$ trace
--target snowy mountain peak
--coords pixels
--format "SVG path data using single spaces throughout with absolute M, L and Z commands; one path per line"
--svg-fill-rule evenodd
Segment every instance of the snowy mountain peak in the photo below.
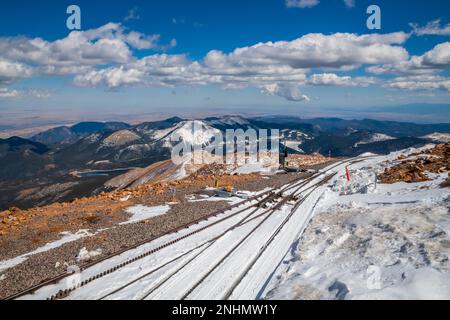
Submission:
M 440 133 L 436 132 L 425 136 L 423 136 L 423 138 L 431 140 L 437 142 L 447 143 L 450 142 L 450 134 L 446 133 Z
M 183 141 L 192 145 L 204 145 L 208 144 L 215 134 L 221 133 L 221 131 L 210 126 L 204 122 L 199 120 L 190 120 L 188 121 L 184 121 L 176 125 L 170 133 L 165 136 L 162 140 L 165 146 L 170 146 L 182 139 Z
M 379 133 L 375 133 L 371 135 L 367 138 L 360 141 L 355 145 L 356 147 L 360 145 L 368 144 L 377 142 L 381 142 L 385 141 L 394 140 L 395 138 L 385 134 Z

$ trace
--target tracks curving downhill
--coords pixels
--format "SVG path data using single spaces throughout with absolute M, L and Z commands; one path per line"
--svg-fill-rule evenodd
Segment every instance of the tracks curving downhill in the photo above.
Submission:
M 329 167 L 323 172 L 319 172 L 306 179 L 300 178 L 277 190 L 270 190 L 221 210 L 214 212 L 207 216 L 157 237 L 151 238 L 136 245 L 104 257 L 96 262 L 83 266 L 80 270 L 85 270 L 102 262 L 147 244 L 164 236 L 176 233 L 212 218 L 219 218 L 215 221 L 210 222 L 174 239 L 119 263 L 82 281 L 78 285 L 59 291 L 47 298 L 51 300 L 65 298 L 75 291 L 91 283 L 158 252 L 190 238 L 212 227 L 222 225 L 225 221 L 235 218 L 239 218 L 233 224 L 207 241 L 197 244 L 192 248 L 144 274 L 122 285 L 103 295 L 100 299 L 106 299 L 138 283 L 153 274 L 171 265 L 177 265 L 174 271 L 170 273 L 143 294 L 140 298 L 146 299 L 163 286 L 173 277 L 186 268 L 229 232 L 244 226 L 249 226 L 253 227 L 239 242 L 235 244 L 224 254 L 219 257 L 218 261 L 191 286 L 186 289 L 182 297 L 184 299 L 189 298 L 194 291 L 235 252 L 253 235 L 260 229 L 268 219 L 282 207 L 289 203 L 293 206 L 290 211 L 269 237 L 259 248 L 257 255 L 245 265 L 244 269 L 240 271 L 239 275 L 230 285 L 224 293 L 222 298 L 228 299 L 239 284 L 270 244 L 290 220 L 297 209 L 315 190 L 327 182 L 333 176 L 326 173 L 335 168 L 346 163 L 357 163 L 370 157 L 362 157 L 356 160 L 352 159 L 341 161 Z M 14 295 L 8 299 L 13 299 L 30 294 L 46 286 L 60 282 L 71 274 L 64 274 Z M 324 179 L 305 188 L 311 182 L 324 175 L 326 175 Z M 246 214 L 241 219 L 240 214 Z M 180 266 L 175 264 L 182 262 Z

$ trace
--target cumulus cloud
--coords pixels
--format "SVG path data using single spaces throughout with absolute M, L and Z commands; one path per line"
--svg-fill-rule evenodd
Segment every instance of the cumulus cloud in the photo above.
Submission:
M 51 42 L 39 38 L 11 37 L 4 37 L 0 38 L 0 59 L 17 61 L 23 64 L 38 66 L 38 70 L 46 74 L 55 73 L 53 74 L 76 73 L 86 70 L 87 67 L 91 67 L 109 64 L 122 64 L 127 63 L 134 59 L 131 49 L 153 49 L 158 50 L 167 48 L 167 45 L 159 45 L 160 35 L 147 35 L 137 32 L 128 32 L 123 28 L 121 24 L 113 23 L 109 23 L 99 28 L 83 31 L 73 31 L 67 37 Z M 177 43 L 172 41 L 170 47 Z
M 450 42 L 446 42 L 437 45 L 431 50 L 422 56 L 422 64 L 425 66 L 435 67 L 438 68 L 445 69 L 450 67 Z
M 335 74 L 329 73 L 325 73 L 323 74 L 315 74 L 311 76 L 308 82 L 309 84 L 313 85 L 336 86 L 345 86 L 343 87 L 357 86 L 366 87 L 370 85 L 378 83 L 377 79 L 370 77 L 355 77 L 353 78 L 349 76 L 339 76 Z
M 405 42 L 408 37 L 404 32 L 395 33 L 380 35 L 360 35 L 345 33 L 337 33 L 332 35 L 314 34 L 309 34 L 292 41 L 285 41 L 261 43 L 251 47 L 236 49 L 229 57 L 229 59 L 241 58 L 259 64 L 271 63 L 287 65 L 295 69 L 304 68 L 355 68 L 362 64 L 375 64 L 388 61 L 395 62 L 401 61 L 408 57 L 408 52 L 403 48 L 397 45 Z
M 0 88 L 0 98 L 14 98 L 19 96 L 19 92 L 16 90 L 11 90 L 7 88 Z
M 20 79 L 26 78 L 31 76 L 32 72 L 31 68 L 30 68 L 25 65 L 18 63 L 8 61 L 0 59 L 0 85 L 8 85 Z
M 276 95 L 286 99 L 289 101 L 297 102 L 304 101 L 308 102 L 311 99 L 307 95 L 303 94 L 298 87 L 294 85 L 280 84 L 275 83 L 273 84 L 267 84 L 261 87 L 261 90 L 263 93 L 271 96 Z
M 417 36 L 432 35 L 445 36 L 449 36 L 450 34 L 450 23 L 441 26 L 441 21 L 442 20 L 438 19 L 428 23 L 424 26 L 418 26 L 420 25 L 414 23 L 410 23 L 410 25 L 413 29 L 413 31 Z
M 0 98 L 10 98 L 27 97 L 32 97 L 41 99 L 50 97 L 50 92 L 46 90 L 34 89 L 19 90 L 6 88 L 0 88 Z
M 256 68 L 287 67 L 293 69 L 306 71 L 311 68 L 322 68 L 347 69 L 356 68 L 363 64 L 377 64 L 381 62 L 387 62 L 394 63 L 403 61 L 409 57 L 408 52 L 402 47 L 397 45 L 403 43 L 408 39 L 408 35 L 402 32 L 387 34 L 360 35 L 345 33 L 337 33 L 332 35 L 316 34 L 309 34 L 292 41 L 284 41 L 261 43 L 248 47 L 238 48 L 228 55 L 218 51 L 211 51 L 205 59 L 207 65 L 211 67 L 218 66 L 229 70 L 238 68 L 239 70 Z
M 132 55 L 130 50 L 123 39 L 118 38 L 113 35 L 118 29 L 120 25 L 114 24 L 109 24 L 101 28 L 95 30 L 71 32 L 67 37 L 53 42 L 49 42 L 39 38 L 30 39 L 21 37 L 7 38 L 0 38 L 0 55 L 7 59 L 14 59 L 23 63 L 39 65 L 48 65 L 58 67 L 79 66 L 94 65 L 112 63 L 123 63 L 129 61 Z
M 310 34 L 291 41 L 268 42 L 236 49 L 229 54 L 215 49 L 211 51 L 201 60 L 193 61 L 183 55 L 156 54 L 132 61 L 118 66 L 84 72 L 77 75 L 74 82 L 79 86 L 105 86 L 112 90 L 123 86 L 141 84 L 148 86 L 171 86 L 216 85 L 231 89 L 250 87 L 260 88 L 266 94 L 279 96 L 291 101 L 307 101 L 308 97 L 300 91 L 299 86 L 305 85 L 342 86 L 366 86 L 376 83 L 375 79 L 370 77 L 352 77 L 338 76 L 330 72 L 308 76 L 312 69 L 333 70 L 351 70 L 365 64 L 375 64 L 381 62 L 393 63 L 407 60 L 409 56 L 405 49 L 398 45 L 407 40 L 408 34 L 400 33 L 377 35 L 333 34 L 335 35 Z
M 136 84 L 142 82 L 144 74 L 140 71 L 135 69 L 126 69 L 122 66 L 117 68 L 110 68 L 104 69 L 97 71 L 91 71 L 86 74 L 82 75 L 77 75 L 74 80 L 74 83 L 79 86 L 98 86 L 103 85 L 109 87 L 107 88 L 114 89 L 125 85 L 129 85 Z
M 412 56 L 410 59 L 393 64 L 388 64 L 368 67 L 367 71 L 377 75 L 384 74 L 418 75 L 431 74 L 450 68 L 450 42 L 446 42 L 437 45 L 432 49 L 421 56 Z
M 368 35 L 360 36 L 352 34 L 337 34 L 333 35 L 311 34 L 292 41 L 287 41 L 260 43 L 249 47 L 238 48 L 229 54 L 216 50 L 211 50 L 202 61 L 191 61 L 184 55 L 151 55 L 126 64 L 101 70 L 95 70 L 78 75 L 75 82 L 79 85 L 106 85 L 112 88 L 125 84 L 137 83 L 145 78 L 146 84 L 171 86 L 182 85 L 205 85 L 212 84 L 221 85 L 228 88 L 239 88 L 248 86 L 261 87 L 268 84 L 281 83 L 294 83 L 299 85 L 308 83 L 307 73 L 313 68 L 318 69 L 351 69 L 356 68 L 363 64 L 374 64 L 380 62 L 397 62 L 408 58 L 408 52 L 398 45 L 406 40 L 407 35 L 402 33 L 395 33 L 383 35 Z M 372 79 L 362 77 L 353 79 L 349 77 L 339 77 L 335 75 L 325 74 L 312 77 L 311 83 L 315 85 L 345 85 L 349 86 L 368 85 L 372 83 Z
M 374 77 L 352 77 L 340 74 L 366 66 L 366 71 L 376 74 L 392 73 L 398 76 L 406 77 L 432 74 L 450 67 L 450 42 L 442 43 L 423 55 L 411 57 L 402 45 L 406 42 L 410 34 L 403 32 L 361 35 L 349 33 L 339 33 L 327 35 L 318 33 L 305 35 L 294 40 L 258 43 L 254 45 L 238 48 L 228 53 L 217 50 L 210 50 L 202 60 L 192 60 L 183 54 L 156 53 L 139 58 L 134 54 L 139 50 L 165 50 L 176 45 L 176 39 L 165 45 L 160 45 L 160 35 L 146 35 L 136 31 L 129 31 L 120 24 L 110 23 L 95 29 L 71 32 L 67 37 L 54 41 L 47 41 L 41 38 L 9 37 L 0 37 L 0 85 L 8 85 L 20 79 L 37 75 L 74 75 L 74 85 L 81 86 L 104 87 L 115 90 L 123 86 L 189 86 L 216 85 L 232 89 L 250 87 L 258 88 L 266 94 L 279 96 L 291 101 L 305 101 L 309 99 L 300 88 L 307 85 L 318 86 L 368 86 L 382 82 Z M 412 78 L 404 79 L 389 82 L 388 87 L 401 87 L 405 81 L 414 82 Z
M 318 5 L 321 2 L 318 0 L 286 0 L 286 6 L 289 8 L 311 8 Z
M 420 75 L 416 76 L 400 77 L 395 78 L 384 85 L 384 87 L 389 88 L 405 90 L 441 90 L 450 91 L 450 78 L 440 76 L 430 75 Z

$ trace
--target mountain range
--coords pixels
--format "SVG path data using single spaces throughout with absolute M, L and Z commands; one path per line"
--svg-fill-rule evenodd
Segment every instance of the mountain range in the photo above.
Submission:
M 13 206 L 26 207 L 45 204 L 57 201 L 65 201 L 103 191 L 105 183 L 122 172 L 132 168 L 145 168 L 153 164 L 170 159 L 172 149 L 181 137 L 192 144 L 204 146 L 208 144 L 214 134 L 229 129 L 279 129 L 281 133 L 281 149 L 286 146 L 290 153 L 319 153 L 342 157 L 353 156 L 367 152 L 386 154 L 393 151 L 437 141 L 445 142 L 450 133 L 450 124 L 421 124 L 371 120 L 346 120 L 335 118 L 302 119 L 297 117 L 275 116 L 248 118 L 233 115 L 195 120 L 190 120 L 174 117 L 161 121 L 149 122 L 133 125 L 121 122 L 82 122 L 71 127 L 63 126 L 42 132 L 29 139 L 14 137 L 7 139 L 0 139 L 0 185 L 3 191 L 0 197 L 0 210 Z M 202 127 L 203 135 L 192 135 L 193 126 Z

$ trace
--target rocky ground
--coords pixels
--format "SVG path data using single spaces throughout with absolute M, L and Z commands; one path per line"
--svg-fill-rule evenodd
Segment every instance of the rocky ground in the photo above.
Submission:
M 204 201 L 192 203 L 187 201 L 186 197 L 214 184 L 217 178 L 221 186 L 232 186 L 238 190 L 258 191 L 268 188 L 279 187 L 306 174 L 293 173 L 264 176 L 259 174 L 211 176 L 205 168 L 205 175 L 196 175 L 176 182 L 147 185 L 102 194 L 93 197 L 77 199 L 69 203 L 57 203 L 47 206 L 24 210 L 14 208 L 0 213 L 0 262 L 10 260 L 38 249 L 61 238 L 64 232 L 75 236 L 81 231 L 88 235 L 49 250 L 28 256 L 20 263 L 9 268 L 0 268 L 0 299 L 8 296 L 45 280 L 66 272 L 68 266 L 81 263 L 76 259 L 82 249 L 99 253 L 90 260 L 94 260 L 128 247 L 147 239 L 159 236 L 169 231 L 228 206 L 227 201 Z M 137 205 L 156 206 L 175 201 L 179 204 L 172 204 L 168 213 L 137 223 L 119 224 L 129 219 L 130 215 L 126 212 L 127 208 Z M 170 190 L 173 186 L 177 188 L 174 200 Z M 319 167 L 326 166 L 322 163 Z
M 405 156 L 400 156 L 398 160 L 402 160 L 402 162 L 392 167 L 385 169 L 384 173 L 379 176 L 379 178 L 382 183 L 391 184 L 401 182 L 414 183 L 428 181 L 430 180 L 429 173 L 435 174 L 439 174 L 450 170 L 450 143 L 438 145 L 431 149 L 415 153 Z M 450 174 L 448 180 L 443 183 L 442 187 L 449 186 L 450 182 Z
M 328 162 L 330 160 L 329 158 L 317 153 L 313 153 L 315 154 L 290 154 L 287 159 L 287 165 L 290 166 L 302 166 L 306 165 L 310 166 L 317 165 Z

